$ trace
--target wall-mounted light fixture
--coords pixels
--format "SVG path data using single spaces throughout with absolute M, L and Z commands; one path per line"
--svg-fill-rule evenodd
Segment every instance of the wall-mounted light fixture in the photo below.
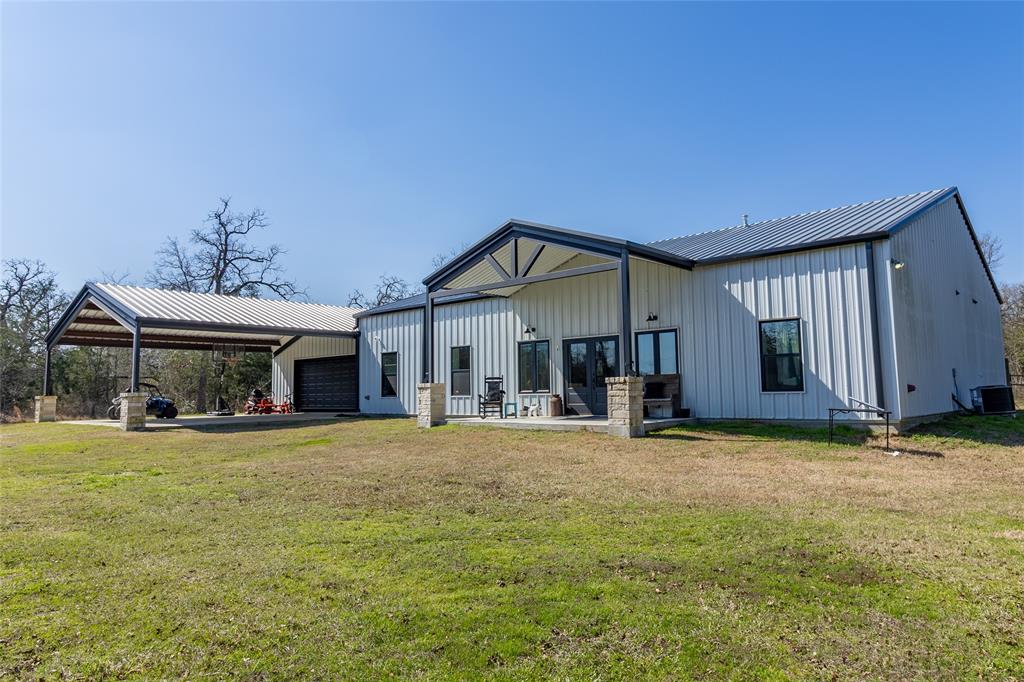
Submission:
M 657 321 L 659 316 L 653 313 L 649 313 L 645 320 L 648 322 Z
M 892 266 L 895 270 L 899 270 L 905 267 L 905 263 L 902 261 L 894 258 L 890 260 Z
M 536 332 L 536 328 L 528 325 L 524 328 L 523 334 L 526 335 L 532 334 Z

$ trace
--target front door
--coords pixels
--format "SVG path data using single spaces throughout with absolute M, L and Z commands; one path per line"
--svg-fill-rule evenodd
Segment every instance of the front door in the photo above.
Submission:
M 564 360 L 566 388 L 566 413 L 586 416 L 607 414 L 607 398 L 606 377 L 619 376 L 618 367 L 618 337 L 598 337 L 592 338 L 568 340 L 564 342 Z

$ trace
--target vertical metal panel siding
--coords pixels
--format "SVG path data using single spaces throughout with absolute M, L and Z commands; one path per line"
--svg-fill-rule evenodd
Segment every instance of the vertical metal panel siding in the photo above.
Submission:
M 949 412 L 955 408 L 950 396 L 954 391 L 952 371 L 956 369 L 960 401 L 968 402 L 970 388 L 981 385 L 1005 383 L 1004 352 L 999 306 L 956 201 L 951 199 L 927 211 L 891 237 L 892 257 L 905 263 L 905 268 L 891 271 L 893 309 L 899 378 L 899 397 L 904 418 Z M 907 383 L 918 387 L 914 393 L 907 392 Z
M 721 418 L 826 419 L 828 407 L 846 404 L 848 395 L 873 403 L 877 398 L 874 380 L 866 250 L 861 244 L 703 267 L 683 274 L 682 309 L 688 321 L 683 324 L 682 347 L 683 402 L 699 417 Z M 801 321 L 805 391 L 798 393 L 761 393 L 758 320 L 792 317 Z
M 550 340 L 550 372 L 552 393 L 563 393 L 562 362 L 562 339 L 580 336 L 614 335 L 619 333 L 618 310 L 618 288 L 615 273 L 607 272 L 529 285 L 508 298 L 493 298 L 447 305 L 435 309 L 435 369 L 437 381 L 450 385 L 450 350 L 452 346 L 471 345 L 471 395 L 463 397 L 448 396 L 448 414 L 475 414 L 484 376 L 503 376 L 509 401 L 516 401 L 523 405 L 538 405 L 546 414 L 549 394 L 517 394 L 518 378 L 517 347 L 521 340 Z M 528 326 L 536 329 L 534 333 L 525 332 Z
M 360 411 L 370 414 L 416 414 L 416 385 L 421 381 L 421 336 L 423 316 L 422 308 L 359 318 L 359 355 Z M 397 397 L 381 397 L 381 354 L 386 352 L 398 352 L 399 391 Z
M 295 360 L 312 358 L 351 355 L 356 352 L 356 339 L 349 337 L 303 337 L 272 359 L 272 393 L 278 398 L 293 393 L 294 367 Z

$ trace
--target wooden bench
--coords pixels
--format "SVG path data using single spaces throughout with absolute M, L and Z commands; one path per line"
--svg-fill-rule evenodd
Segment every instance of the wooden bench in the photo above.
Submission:
M 653 374 L 644 376 L 644 417 L 665 418 L 680 416 L 681 412 L 680 405 L 680 374 Z

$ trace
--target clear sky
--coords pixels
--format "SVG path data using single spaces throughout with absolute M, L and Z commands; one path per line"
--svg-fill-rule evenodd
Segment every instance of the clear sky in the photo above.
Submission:
M 263 207 L 273 223 L 272 239 L 287 248 L 286 267 L 317 301 L 343 304 L 352 287 L 368 287 L 385 270 L 419 282 L 435 254 L 472 241 L 511 216 L 645 241 L 735 224 L 743 212 L 756 220 L 957 184 L 976 227 L 1002 236 L 1007 252 L 1000 279 L 1024 280 L 1024 8 L 1021 4 L 331 4 L 319 3 L 23 4 L 2 1 L 2 255 L 40 258 L 57 270 L 69 290 L 114 270 L 142 280 L 166 235 L 186 235 L 225 194 L 240 208 Z

